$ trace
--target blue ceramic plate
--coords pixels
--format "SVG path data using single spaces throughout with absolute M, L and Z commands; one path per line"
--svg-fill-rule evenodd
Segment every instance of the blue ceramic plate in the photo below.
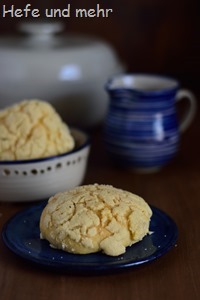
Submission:
M 40 215 L 47 202 L 45 201 L 30 208 L 28 208 L 18 213 L 7 222 L 4 226 L 2 233 L 3 240 L 7 247 L 13 252 L 23 258 L 38 265 L 56 270 L 72 273 L 83 274 L 90 274 L 110 272 L 114 272 L 131 268 L 155 260 L 170 250 L 175 244 L 177 240 L 178 231 L 176 225 L 172 219 L 162 211 L 152 206 L 153 214 L 150 225 L 150 229 L 153 233 L 147 236 L 140 242 L 130 247 L 128 247 L 126 253 L 117 257 L 108 256 L 102 253 L 89 254 L 85 255 L 77 255 L 68 253 L 61 250 L 54 249 L 50 247 L 48 241 L 40 239 L 39 224 Z

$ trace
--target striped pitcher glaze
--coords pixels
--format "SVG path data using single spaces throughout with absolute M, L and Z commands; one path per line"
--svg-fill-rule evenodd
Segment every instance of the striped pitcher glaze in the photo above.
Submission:
M 104 135 L 106 148 L 112 159 L 122 166 L 148 172 L 159 169 L 170 161 L 175 155 L 179 149 L 180 132 L 186 129 L 192 120 L 196 109 L 195 105 L 196 101 L 192 93 L 186 90 L 179 90 L 179 84 L 175 79 L 163 77 L 156 75 L 130 74 L 116 76 L 107 83 L 106 89 L 110 97 L 110 103 L 104 126 Z M 186 96 L 190 101 L 190 108 L 187 115 L 179 126 L 176 109 L 176 101 Z

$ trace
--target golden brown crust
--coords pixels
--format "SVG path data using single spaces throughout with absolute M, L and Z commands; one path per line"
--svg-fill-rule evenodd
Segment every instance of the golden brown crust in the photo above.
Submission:
M 61 154 L 72 150 L 74 146 L 74 140 L 70 133 L 68 126 L 64 123 L 54 109 L 49 103 L 39 100 L 31 99 L 33 100 L 25 100 L 0 111 L 0 160 L 18 160 L 40 158 Z
M 152 212 L 147 203 L 140 197 L 129 192 L 106 185 L 93 184 L 95 185 L 89 185 L 81 186 L 66 192 L 57 194 L 49 199 L 47 206 L 43 210 L 40 221 L 40 228 L 42 237 L 47 240 L 55 247 L 69 252 L 81 254 L 91 253 L 95 252 L 102 251 L 109 255 L 116 256 L 124 253 L 127 247 L 141 240 L 149 231 L 149 224 Z

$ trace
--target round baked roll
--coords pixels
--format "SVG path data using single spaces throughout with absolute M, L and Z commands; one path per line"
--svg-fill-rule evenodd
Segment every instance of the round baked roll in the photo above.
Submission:
M 42 158 L 62 154 L 71 151 L 75 146 L 75 142 L 73 137 L 67 124 L 64 122 L 51 104 L 47 102 L 35 99 L 30 99 L 19 102 L 0 111 L 0 160 L 6 160 L 10 161 Z
M 131 245 L 143 239 L 144 236 L 149 233 L 149 225 L 152 212 L 148 204 L 140 197 L 130 192 L 119 189 L 109 185 L 101 185 L 96 184 L 92 185 L 84 185 L 65 192 L 59 193 L 49 199 L 48 203 L 41 214 L 40 225 L 41 238 L 48 240 L 51 246 L 69 252 L 79 254 L 86 254 L 101 251 L 108 255 L 115 256 L 122 254 L 126 251 L 126 247 Z

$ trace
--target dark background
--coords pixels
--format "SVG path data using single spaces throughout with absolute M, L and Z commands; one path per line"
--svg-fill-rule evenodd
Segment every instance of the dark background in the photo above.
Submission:
M 73 8 L 95 8 L 98 2 L 102 8 L 112 8 L 113 12 L 109 18 L 76 18 L 72 16 L 69 18 L 62 18 L 62 21 L 66 23 L 66 32 L 71 32 L 92 34 L 102 38 L 109 42 L 116 50 L 120 58 L 125 64 L 129 72 L 143 72 L 165 74 L 177 77 L 185 87 L 195 90 L 199 90 L 200 70 L 200 1 L 198 0 L 97 0 L 87 0 L 83 1 L 77 0 L 70 1 L 58 0 L 59 1 L 47 0 L 34 1 L 26 0 L 2 0 L 0 10 L 5 3 L 7 9 L 13 4 L 17 8 L 24 8 L 27 3 L 31 4 L 33 8 L 38 8 L 44 11 L 45 8 L 66 8 L 69 2 Z M 14 33 L 16 24 L 23 18 L 13 18 L 9 17 L 3 18 L 1 10 L 0 27 L 0 34 L 7 34 Z

